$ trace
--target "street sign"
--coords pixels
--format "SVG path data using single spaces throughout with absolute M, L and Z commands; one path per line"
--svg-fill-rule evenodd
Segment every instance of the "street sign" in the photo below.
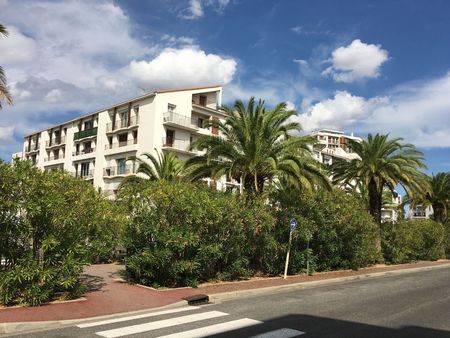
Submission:
M 297 223 L 296 219 L 291 219 L 290 222 L 290 230 L 292 231 L 296 229 L 297 225 Z

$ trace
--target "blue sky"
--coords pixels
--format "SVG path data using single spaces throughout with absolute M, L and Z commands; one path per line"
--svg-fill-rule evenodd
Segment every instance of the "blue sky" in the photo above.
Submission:
M 371 132 L 389 133 L 416 144 L 426 154 L 429 172 L 450 171 L 450 46 L 450 2 L 434 0 L 428 1 L 255 1 L 245 0 L 78 1 L 0 0 L 0 22 L 10 27 L 10 38 L 0 40 L 0 64 L 5 68 L 15 100 L 14 107 L 5 106 L 0 113 L 0 158 L 9 159 L 10 153 L 18 150 L 24 134 L 139 94 L 144 90 L 161 89 L 221 83 L 224 87 L 225 102 L 232 102 L 235 98 L 247 99 L 252 95 L 266 100 L 269 105 L 284 101 L 299 112 L 298 120 L 307 132 L 319 128 L 334 128 L 364 136 Z

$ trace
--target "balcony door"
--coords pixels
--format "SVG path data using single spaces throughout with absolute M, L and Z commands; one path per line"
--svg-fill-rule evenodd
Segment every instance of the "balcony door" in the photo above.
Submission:
M 80 177 L 84 177 L 89 175 L 89 167 L 90 163 L 88 162 L 83 162 L 85 163 L 81 163 Z
M 166 130 L 166 140 L 165 145 L 171 147 L 172 147 L 175 139 L 175 131 L 173 130 Z
M 122 175 L 126 174 L 126 160 L 125 158 L 121 158 L 116 160 L 117 166 L 117 173 L 118 175 Z

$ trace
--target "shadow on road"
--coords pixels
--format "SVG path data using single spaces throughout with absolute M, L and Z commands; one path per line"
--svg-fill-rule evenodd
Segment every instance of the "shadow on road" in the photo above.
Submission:
M 258 325 L 242 329 L 227 332 L 223 334 L 212 336 L 217 338 L 234 337 L 249 337 L 275 330 L 285 328 L 306 332 L 306 335 L 298 335 L 299 337 L 312 338 L 336 337 L 355 338 L 359 337 L 370 338 L 387 338 L 391 337 L 418 338 L 450 338 L 450 331 L 446 331 L 414 326 L 409 326 L 398 328 L 389 328 L 366 324 L 307 315 L 289 315 L 270 320 Z M 278 337 L 275 334 L 269 337 Z

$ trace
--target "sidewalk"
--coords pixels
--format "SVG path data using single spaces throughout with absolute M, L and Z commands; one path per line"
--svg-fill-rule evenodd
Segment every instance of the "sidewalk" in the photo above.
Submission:
M 222 293 L 234 293 L 246 290 L 252 290 L 270 287 L 280 287 L 300 283 L 305 283 L 343 278 L 350 278 L 358 276 L 363 277 L 370 274 L 419 268 L 431 268 L 441 266 L 450 267 L 450 260 L 442 260 L 435 262 L 423 262 L 391 266 L 379 266 L 361 269 L 357 271 L 350 270 L 319 273 L 312 276 L 299 275 L 289 277 L 286 281 L 282 277 L 262 278 L 255 278 L 246 281 L 215 283 L 206 283 L 197 288 L 185 288 L 158 290 L 129 284 L 119 280 L 119 271 L 123 266 L 114 264 L 94 265 L 87 268 L 85 272 L 85 277 L 89 283 L 90 289 L 81 300 L 46 305 L 39 307 L 26 307 L 0 308 L 0 323 L 47 321 L 77 319 L 155 308 L 179 302 L 185 297 L 201 293 L 210 295 Z

